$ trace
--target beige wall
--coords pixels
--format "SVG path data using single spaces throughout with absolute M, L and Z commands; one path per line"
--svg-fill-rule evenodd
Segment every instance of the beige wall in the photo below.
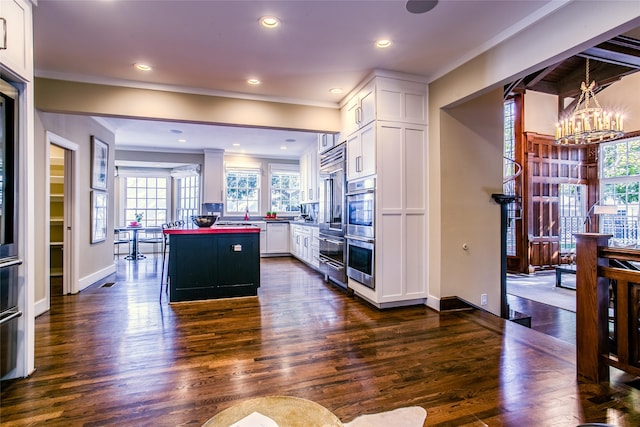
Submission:
M 330 108 L 240 99 L 143 89 L 121 87 L 38 78 L 35 83 L 35 98 L 36 108 L 43 111 L 64 113 L 174 120 L 197 123 L 211 123 L 286 129 L 293 129 L 323 132 L 339 132 L 341 128 L 340 115 L 338 107 Z
M 490 238 L 484 247 L 480 241 L 470 248 L 484 255 L 483 261 L 491 265 L 482 269 L 484 282 L 478 280 L 462 283 L 467 277 L 448 278 L 451 260 L 461 260 L 460 250 L 459 243 L 444 244 L 452 228 L 447 217 L 455 218 L 457 223 L 467 223 L 490 230 L 499 230 L 499 210 L 496 204 L 475 205 L 476 210 L 457 210 L 458 194 L 449 191 L 452 170 L 443 168 L 452 154 L 463 146 L 463 142 L 456 140 L 467 133 L 471 139 L 468 144 L 477 143 L 484 144 L 498 159 L 482 155 L 481 159 L 497 166 L 503 156 L 493 152 L 493 144 L 502 143 L 502 134 L 496 142 L 485 141 L 483 127 L 489 125 L 473 119 L 471 112 L 455 108 L 477 97 L 502 88 L 504 84 L 547 66 L 639 25 L 640 8 L 637 2 L 626 1 L 590 2 L 588 8 L 584 9 L 584 2 L 571 2 L 543 20 L 529 26 L 516 35 L 429 84 L 429 211 L 430 215 L 429 256 L 429 306 L 438 307 L 440 298 L 465 294 L 476 305 L 481 293 L 488 293 L 489 312 L 500 314 L 494 302 L 500 300 L 500 283 L 498 274 L 500 253 L 492 253 L 497 248 Z M 497 172 L 488 170 L 473 157 L 463 157 L 458 162 L 458 168 L 465 171 L 479 168 L 489 174 L 488 181 L 482 181 L 486 187 L 478 188 L 472 197 L 479 201 L 495 188 L 491 178 Z M 482 231 L 469 228 L 468 233 L 476 237 L 482 237 Z M 584 20 L 575 20 L 579 14 L 591 23 L 587 26 L 583 25 Z M 486 114 L 480 109 L 481 104 L 476 107 L 478 118 Z M 493 104 L 483 106 L 493 111 Z M 470 259 L 471 264 L 475 265 L 477 259 Z M 479 224 L 477 218 L 487 219 Z M 472 153 L 478 148 L 469 147 Z M 474 129 L 464 129 L 465 125 Z M 549 42 L 553 34 L 553 43 Z
M 624 127 L 625 131 L 640 131 L 640 72 L 624 77 L 621 81 L 614 84 L 596 95 L 599 102 L 604 109 L 622 113 L 624 120 Z
M 640 73 L 635 73 L 624 78 L 608 87 L 596 95 L 596 99 L 605 110 L 623 114 L 624 120 L 624 127 L 627 132 L 640 130 L 640 96 L 632 96 L 640 92 Z M 555 135 L 555 125 L 558 120 L 558 103 L 557 96 L 533 91 L 527 91 L 524 97 L 524 131 L 550 135 Z
M 49 131 L 78 145 L 79 149 L 76 153 L 76 159 L 79 164 L 79 174 L 76 178 L 80 184 L 77 199 L 80 214 L 78 219 L 76 232 L 78 237 L 79 251 L 79 290 L 92 283 L 93 279 L 97 280 L 104 276 L 99 273 L 113 271 L 113 243 L 111 234 L 107 234 L 107 239 L 103 242 L 90 244 L 90 158 L 91 150 L 90 137 L 94 135 L 109 145 L 108 179 L 107 177 L 109 204 L 113 203 L 114 135 L 90 117 L 36 112 L 40 123 L 36 128 L 35 151 L 41 153 L 49 150 L 48 143 L 44 132 Z M 40 171 L 36 177 L 35 188 L 45 188 L 48 174 L 42 155 L 38 154 L 36 160 L 36 171 Z M 45 206 L 49 202 L 41 195 L 35 201 L 36 212 L 45 212 Z M 40 249 L 48 243 L 44 239 L 45 233 L 37 236 L 36 247 Z M 48 285 L 48 281 L 36 283 L 36 294 L 41 295 L 43 287 Z M 48 277 L 46 270 L 49 266 L 38 265 L 36 269 L 45 269 L 44 272 L 37 273 L 37 277 Z M 111 214 L 108 220 L 107 230 L 113 230 L 114 224 Z M 37 190 L 37 195 L 41 194 L 41 190 Z M 41 228 L 41 223 L 35 226 Z
M 495 193 L 502 193 L 503 107 L 502 91 L 498 89 L 455 108 L 447 109 L 441 114 L 441 169 L 446 179 L 442 180 L 441 230 L 442 236 L 441 243 L 442 257 L 442 288 L 446 290 L 448 296 L 456 296 L 480 307 L 480 293 L 491 294 L 486 309 L 495 313 L 500 311 L 500 299 L 495 297 L 495 285 L 500 283 L 500 206 L 493 201 L 491 195 Z M 463 250 L 463 244 L 469 248 Z

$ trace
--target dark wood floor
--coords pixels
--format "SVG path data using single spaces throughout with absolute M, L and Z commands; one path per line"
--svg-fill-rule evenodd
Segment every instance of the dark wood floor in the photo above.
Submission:
M 323 282 L 321 277 L 291 258 L 263 259 L 259 297 L 176 304 L 158 303 L 158 264 L 152 261 L 120 262 L 119 274 L 104 281 L 114 286 L 95 285 L 74 296 L 53 296 L 50 311 L 36 319 L 36 372 L 29 378 L 2 383 L 0 410 L 1 425 L 94 426 L 157 426 L 198 425 L 239 400 L 264 395 L 290 395 L 317 401 L 346 422 L 363 413 L 374 413 L 416 404 L 428 410 L 425 426 L 574 426 L 581 422 L 607 422 L 620 426 L 640 426 L 639 392 L 625 383 L 634 379 L 615 370 L 611 384 L 598 385 L 578 382 L 575 376 L 575 345 L 476 310 L 441 314 L 423 306 L 379 311 Z

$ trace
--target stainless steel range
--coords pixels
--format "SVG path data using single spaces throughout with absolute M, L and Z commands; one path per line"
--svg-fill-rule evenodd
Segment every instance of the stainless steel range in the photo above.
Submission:
M 345 144 L 343 143 L 322 154 L 320 158 L 320 174 L 322 186 L 320 201 L 320 209 L 318 221 L 319 225 L 319 254 L 321 271 L 333 282 L 345 288 L 347 282 L 345 266 L 344 235 L 345 201 L 345 186 L 346 182 L 345 173 L 346 157 Z

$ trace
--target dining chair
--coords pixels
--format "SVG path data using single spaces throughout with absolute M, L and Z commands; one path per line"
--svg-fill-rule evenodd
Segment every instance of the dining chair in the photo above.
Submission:
M 114 232 L 114 259 L 118 258 L 120 254 L 119 247 L 124 244 L 128 245 L 127 256 L 131 251 L 131 244 L 132 240 L 131 233 L 128 231 L 115 229 Z
M 142 243 L 153 244 L 153 252 L 155 255 L 158 251 L 157 246 L 163 243 L 163 236 L 161 227 L 149 227 L 139 232 L 138 243 Z
M 167 260 L 168 255 L 167 251 L 169 246 L 169 235 L 162 232 L 162 246 L 163 244 L 162 253 L 162 264 L 160 282 L 160 303 L 162 299 L 162 290 L 165 283 L 165 267 Z M 162 231 L 176 227 L 177 222 L 171 222 L 169 223 L 163 223 L 161 226 Z M 166 292 L 168 296 L 168 280 L 169 280 L 167 271 Z

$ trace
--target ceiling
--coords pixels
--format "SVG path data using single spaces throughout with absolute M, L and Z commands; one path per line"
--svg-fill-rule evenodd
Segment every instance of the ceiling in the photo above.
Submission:
M 515 90 L 530 90 L 557 95 L 564 106 L 566 98 L 572 98 L 574 102 L 566 104 L 565 110 L 573 110 L 580 94 L 581 82 L 585 81 L 586 62 L 589 58 L 589 80 L 597 82 L 593 93 L 597 93 L 624 77 L 640 70 L 640 28 L 629 32 L 597 45 L 586 50 L 577 55 L 547 67 L 510 84 L 505 87 L 505 95 Z
M 362 0 L 344 1 L 322 0 L 291 1 L 89 0 L 40 0 L 34 10 L 34 52 L 36 76 L 68 80 L 162 89 L 333 107 L 337 108 L 342 98 L 373 70 L 380 69 L 436 78 L 562 6 L 565 2 L 545 0 L 455 0 L 425 1 L 431 10 L 422 14 L 408 13 L 405 0 Z M 176 151 L 200 151 L 205 148 L 222 148 L 228 151 L 267 156 L 298 157 L 304 147 L 316 142 L 316 135 L 307 133 L 225 127 L 202 124 L 175 123 L 109 118 L 105 121 L 116 133 L 116 147 Z M 267 30 L 257 22 L 262 15 L 276 15 L 282 23 L 278 28 Z M 379 37 L 389 38 L 393 43 L 386 49 L 375 48 L 374 43 Z M 152 71 L 140 72 L 133 65 L 140 62 L 151 65 Z M 248 78 L 261 79 L 261 85 L 251 86 L 246 83 Z M 331 88 L 343 88 L 343 94 L 330 93 Z

